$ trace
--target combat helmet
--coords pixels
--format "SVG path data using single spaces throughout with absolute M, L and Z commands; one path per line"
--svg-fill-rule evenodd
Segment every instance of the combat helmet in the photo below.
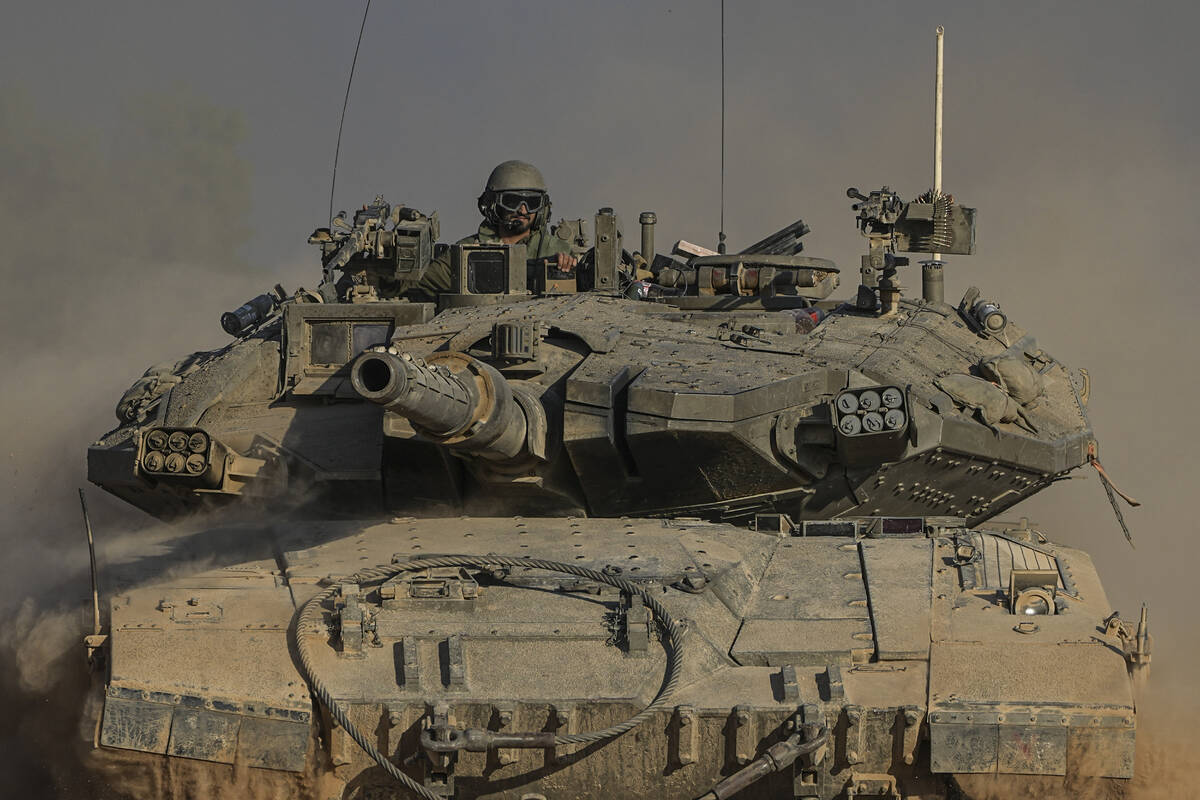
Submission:
M 483 191 L 478 199 L 479 210 L 490 225 L 497 226 L 500 221 L 500 196 L 503 192 L 514 191 L 538 192 L 543 195 L 540 207 L 536 210 L 532 228 L 536 229 L 547 225 L 550 213 L 550 198 L 544 178 L 536 166 L 520 160 L 509 160 L 498 165 L 491 171 Z

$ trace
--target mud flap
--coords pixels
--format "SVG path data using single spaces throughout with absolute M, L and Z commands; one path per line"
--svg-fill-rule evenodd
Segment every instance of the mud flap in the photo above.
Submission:
M 293 719 L 263 718 L 110 695 L 105 700 L 99 743 L 103 747 L 140 751 L 221 763 L 238 763 L 261 768 L 298 772 L 304 771 L 310 739 L 310 722 Z

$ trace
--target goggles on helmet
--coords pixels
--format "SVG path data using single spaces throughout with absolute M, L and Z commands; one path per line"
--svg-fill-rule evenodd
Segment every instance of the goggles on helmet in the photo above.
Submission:
M 502 210 L 513 213 L 517 213 L 523 203 L 528 212 L 538 212 L 546 201 L 546 193 L 534 190 L 505 190 L 496 193 L 496 207 Z

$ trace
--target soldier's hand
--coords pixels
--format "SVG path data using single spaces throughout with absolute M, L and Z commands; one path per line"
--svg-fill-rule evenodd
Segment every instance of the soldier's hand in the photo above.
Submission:
M 557 267 L 560 271 L 569 272 L 573 272 L 578 262 L 577 258 L 567 253 L 558 253 L 556 257 L 557 259 Z

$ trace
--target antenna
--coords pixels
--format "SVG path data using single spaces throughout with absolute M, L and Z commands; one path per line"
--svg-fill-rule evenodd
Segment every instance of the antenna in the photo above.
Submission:
M 943 59 L 944 27 L 940 25 L 936 29 L 935 104 L 934 113 L 934 149 L 933 182 L 931 201 L 936 202 L 942 194 L 943 111 Z M 934 252 L 930 260 L 922 261 L 922 296 L 926 302 L 944 303 L 944 282 L 942 254 Z
M 720 224 L 718 242 L 718 254 L 726 254 L 726 235 L 724 231 L 725 197 L 725 49 L 725 1 L 721 0 L 720 7 L 720 24 L 721 32 L 720 55 L 721 77 L 721 118 L 720 155 Z
M 371 0 L 367 0 L 353 58 L 342 110 L 340 119 L 332 174 L 328 216 L 330 226 L 332 227 L 333 211 L 332 213 L 337 168 L 340 152 L 340 145 L 343 126 L 358 55 L 369 10 Z
M 83 488 L 78 489 L 86 531 L 89 550 L 92 593 L 93 619 L 93 636 L 101 634 L 101 627 L 98 594 L 98 580 L 93 532 L 91 526 Z
M 934 167 L 933 190 L 935 198 L 941 195 L 942 191 L 943 120 L 943 69 L 944 27 L 939 25 L 936 29 L 935 103 L 934 134 Z M 938 261 L 941 257 L 941 253 L 934 253 L 933 258 Z

